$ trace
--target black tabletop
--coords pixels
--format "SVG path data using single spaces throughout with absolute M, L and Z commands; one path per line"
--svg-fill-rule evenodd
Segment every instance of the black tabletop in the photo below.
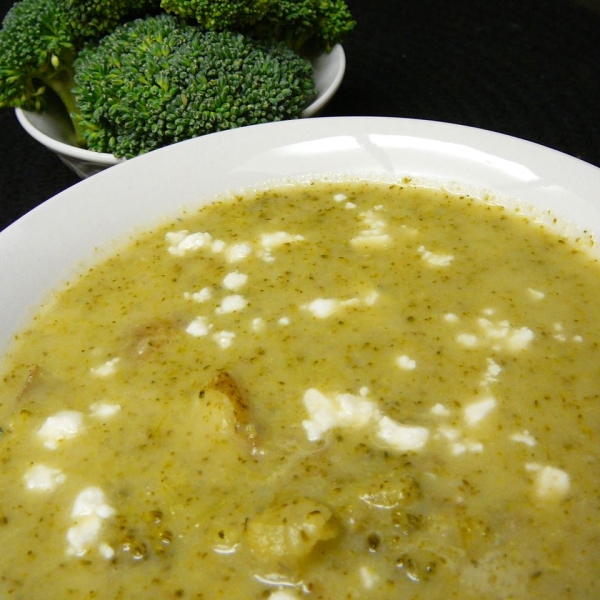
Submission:
M 358 24 L 344 46 L 347 59 L 347 74 L 338 92 L 322 116 L 390 116 L 450 122 L 496 131 L 532 141 L 569 154 L 600 167 L 600 0 L 347 0 Z M 55 155 L 34 141 L 21 129 L 12 110 L 0 109 L 0 230 L 34 207 L 79 180 Z M 12 1 L 0 0 L 0 12 L 3 16 Z

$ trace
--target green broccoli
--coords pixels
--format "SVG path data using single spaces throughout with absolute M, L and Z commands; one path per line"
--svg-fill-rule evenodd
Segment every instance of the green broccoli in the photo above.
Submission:
M 132 14 L 158 9 L 159 0 L 21 0 L 14 4 L 4 18 L 0 32 L 0 108 L 13 108 L 18 107 L 28 110 L 41 111 L 48 107 L 52 92 L 56 94 L 70 115 L 78 112 L 72 90 L 74 83 L 73 61 L 86 39 L 96 37 L 112 29 L 120 22 Z M 74 143 L 81 144 L 82 139 L 75 122 Z
M 189 19 L 194 17 L 202 27 L 211 30 L 231 29 L 253 34 L 269 41 L 283 41 L 292 49 L 298 53 L 307 54 L 323 51 L 330 51 L 335 44 L 341 43 L 355 26 L 355 22 L 345 1 L 341 0 L 162 0 L 161 7 L 169 12 Z
M 355 22 L 345 1 L 341 0 L 271 0 L 269 12 L 254 26 L 255 33 L 263 39 L 284 41 L 290 48 L 299 53 L 308 54 L 321 51 L 329 51 L 337 44 L 342 42 L 355 26 Z
M 161 7 L 168 12 L 187 19 L 192 19 L 205 29 L 214 31 L 229 30 L 235 30 L 248 27 L 264 16 L 269 8 L 270 0 L 162 0 Z
M 101 152 L 109 152 L 121 157 L 132 157 L 166 145 L 209 133 L 237 127 L 299 117 L 316 92 L 311 64 L 280 43 L 259 41 L 235 32 L 205 32 L 172 15 L 162 14 L 132 21 L 118 27 L 96 43 L 88 43 L 75 60 L 75 94 L 79 113 L 75 116 L 88 148 Z
M 109 32 L 119 24 L 135 18 L 158 12 L 160 8 L 160 0 L 54 0 L 66 14 L 70 24 L 78 40 L 97 38 Z
M 0 107 L 21 107 L 28 110 L 41 110 L 46 107 L 49 88 L 55 91 L 69 111 L 74 110 L 74 98 L 71 92 L 73 77 L 72 65 L 76 52 L 75 34 L 62 8 L 53 0 L 22 0 L 13 6 L 5 16 L 0 34 Z

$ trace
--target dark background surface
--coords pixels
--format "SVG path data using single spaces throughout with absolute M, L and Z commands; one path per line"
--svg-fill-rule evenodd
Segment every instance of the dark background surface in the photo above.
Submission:
M 346 76 L 337 94 L 322 116 L 392 116 L 450 122 L 496 131 L 532 141 L 572 155 L 600 167 L 600 0 L 460 0 L 347 0 L 358 23 L 356 29 L 344 45 L 347 59 Z M 77 182 L 78 178 L 52 153 L 33 140 L 21 129 L 12 110 L 0 109 L 0 230 L 38 204 Z M 0 0 L 0 15 L 4 15 L 13 2 Z

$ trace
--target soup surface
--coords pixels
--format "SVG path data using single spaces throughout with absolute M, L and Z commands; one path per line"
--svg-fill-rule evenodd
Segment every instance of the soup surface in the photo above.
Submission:
M 58 294 L 18 337 L 5 360 L 0 391 L 0 540 L 0 597 L 31 600 L 184 598 L 297 599 L 598 599 L 600 583 L 600 268 L 587 252 L 521 214 L 497 204 L 418 187 L 361 182 L 329 183 L 290 187 L 224 200 L 136 240 Z

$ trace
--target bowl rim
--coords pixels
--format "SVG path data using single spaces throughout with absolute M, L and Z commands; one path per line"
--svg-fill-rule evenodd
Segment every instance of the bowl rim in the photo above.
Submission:
M 117 157 L 110 153 L 100 153 L 66 143 L 43 132 L 33 124 L 30 115 L 34 114 L 38 116 L 44 113 L 34 113 L 21 108 L 15 108 L 16 117 L 24 130 L 35 140 L 57 154 L 80 161 L 101 166 L 113 166 L 125 161 L 127 159 Z M 330 64 L 336 68 L 332 79 L 326 88 L 322 90 L 316 98 L 302 111 L 301 118 L 309 118 L 317 115 L 337 92 L 343 80 L 346 68 L 346 56 L 342 45 L 336 44 L 330 52 L 317 55 L 316 60 L 321 56 L 325 55 L 329 56 L 331 60 Z

